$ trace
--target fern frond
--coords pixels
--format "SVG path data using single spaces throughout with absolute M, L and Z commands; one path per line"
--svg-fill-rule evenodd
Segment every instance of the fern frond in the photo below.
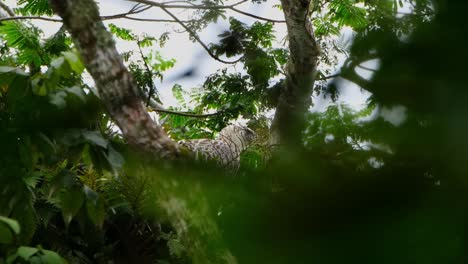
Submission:
M 20 14 L 25 15 L 45 15 L 52 16 L 54 13 L 50 6 L 48 2 L 48 0 L 18 0 L 18 5 L 20 5 L 20 7 L 17 10 Z M 22 6 L 21 5 L 25 4 L 26 5 Z
M 16 48 L 18 51 L 18 62 L 26 64 L 33 64 L 37 67 L 41 65 L 43 61 L 43 50 L 40 43 L 40 37 L 41 31 L 37 28 L 33 26 L 29 27 L 23 23 L 19 23 L 15 21 L 5 21 L 0 28 L 0 34 L 8 47 L 12 48 Z
M 355 29 L 359 29 L 365 27 L 367 24 L 366 13 L 366 9 L 356 6 L 353 1 L 347 0 L 333 0 L 329 5 L 329 7 L 332 12 L 331 21 L 333 22 L 337 22 L 340 27 L 345 26 L 349 26 Z
M 36 49 L 40 48 L 40 44 L 39 40 L 40 30 L 34 27 L 28 27 L 24 24 L 13 21 L 5 21 L 0 28 L 0 34 L 7 43 L 8 46 L 20 49 L 20 50 L 25 49 Z

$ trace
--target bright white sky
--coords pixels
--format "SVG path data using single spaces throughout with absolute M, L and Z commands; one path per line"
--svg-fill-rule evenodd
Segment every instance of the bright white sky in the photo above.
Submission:
M 157 85 L 165 106 L 175 106 L 176 102 L 171 94 L 172 84 L 179 83 L 186 89 L 200 86 L 204 81 L 206 76 L 221 68 L 230 67 L 214 60 L 208 55 L 198 43 L 191 42 L 188 38 L 188 33 L 172 33 L 164 48 L 158 48 L 163 57 L 176 59 L 176 63 L 174 68 L 164 73 L 164 82 Z M 105 22 L 114 24 L 118 26 L 130 29 L 137 34 L 145 33 L 157 37 L 166 31 L 174 32 L 174 30 L 183 31 L 179 24 L 173 23 L 142 22 L 130 20 L 119 19 Z M 270 0 L 259 5 L 248 2 L 237 7 L 242 10 L 260 16 L 284 21 L 282 10 L 272 7 L 280 2 L 276 0 Z M 340 101 L 358 109 L 362 108 L 369 94 L 363 92 L 355 85 L 349 82 L 343 81 L 346 88 L 341 90 Z M 99 0 L 101 15 L 110 15 L 127 12 L 135 3 L 123 0 Z M 213 24 L 199 34 L 201 38 L 206 44 L 217 41 L 217 35 L 228 29 L 229 25 L 228 21 L 219 20 L 217 24 Z M 32 22 L 43 29 L 46 35 L 54 34 L 61 24 L 36 20 Z M 171 19 L 156 7 L 134 16 L 144 18 L 150 18 Z M 285 24 L 277 23 L 275 27 L 277 41 L 283 41 L 286 35 Z M 120 52 L 135 50 L 135 46 L 125 41 L 117 40 L 117 47 Z M 321 98 L 314 98 L 315 106 L 313 110 L 324 110 L 331 101 Z M 228 11 L 226 17 L 233 16 L 247 24 L 255 22 L 252 18 Z M 195 64 L 195 73 L 189 78 L 178 79 L 181 73 L 193 68 Z M 189 14 L 182 10 L 171 10 L 182 19 Z M 243 71 L 241 64 L 230 70 Z M 11 6 L 15 6 L 15 0 L 9 0 L 5 2 Z M 370 73 L 363 70 L 360 74 L 365 75 Z M 225 1 L 226 5 L 237 1 Z

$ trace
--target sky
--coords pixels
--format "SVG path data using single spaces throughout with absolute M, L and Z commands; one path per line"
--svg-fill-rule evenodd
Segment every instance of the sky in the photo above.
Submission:
M 171 33 L 170 38 L 163 48 L 156 47 L 165 59 L 175 58 L 176 62 L 175 67 L 164 73 L 164 81 L 156 84 L 161 96 L 164 106 L 177 106 L 176 100 L 172 97 L 171 90 L 172 86 L 177 83 L 186 89 L 201 86 L 207 76 L 219 69 L 232 66 L 223 64 L 212 59 L 200 45 L 189 40 L 189 36 L 177 23 L 160 23 L 144 22 L 121 19 L 104 22 L 114 24 L 118 26 L 130 29 L 138 35 L 144 33 L 157 37 L 167 31 L 171 32 L 178 31 L 182 33 Z M 341 80 L 341 95 L 339 101 L 357 109 L 364 107 L 368 94 L 352 83 Z M 237 7 L 242 10 L 260 16 L 280 20 L 285 20 L 282 11 L 273 6 L 279 4 L 279 0 L 269 0 L 259 5 L 248 2 Z M 135 3 L 124 0 L 99 0 L 100 13 L 104 16 L 127 12 Z M 206 29 L 199 33 L 201 39 L 207 44 L 218 40 L 217 35 L 228 29 L 229 23 L 225 20 L 219 20 L 217 24 L 212 24 Z M 31 21 L 43 30 L 46 36 L 54 34 L 62 24 L 37 20 Z M 149 18 L 171 19 L 158 8 L 152 8 L 144 12 L 136 15 L 134 17 Z M 323 111 L 331 103 L 329 99 L 320 97 L 314 99 L 313 111 Z M 283 45 L 279 42 L 285 39 L 286 33 L 285 24 L 277 23 L 275 27 L 276 37 L 278 41 L 277 45 Z M 121 52 L 137 49 L 134 44 L 117 39 L 117 49 Z M 257 20 L 228 11 L 226 17 L 233 16 L 249 25 Z M 189 13 L 179 10 L 171 10 L 182 19 L 186 18 Z M 195 70 L 189 78 L 178 78 L 187 70 Z M 239 64 L 229 70 L 244 72 L 242 65 Z M 363 70 L 358 70 L 361 75 L 370 76 L 370 72 Z M 9 0 L 5 2 L 11 6 L 15 6 L 15 0 Z M 376 62 L 370 62 L 368 67 L 375 67 Z M 230 4 L 238 1 L 225 1 L 225 4 Z

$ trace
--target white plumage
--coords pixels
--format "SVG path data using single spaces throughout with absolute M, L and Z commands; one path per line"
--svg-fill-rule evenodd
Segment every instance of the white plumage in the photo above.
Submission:
M 192 151 L 197 159 L 215 160 L 219 165 L 223 167 L 237 169 L 240 164 L 240 155 L 252 142 L 255 138 L 255 132 L 246 127 L 237 125 L 229 125 L 221 130 L 215 139 L 203 139 L 185 140 L 179 141 L 180 145 Z

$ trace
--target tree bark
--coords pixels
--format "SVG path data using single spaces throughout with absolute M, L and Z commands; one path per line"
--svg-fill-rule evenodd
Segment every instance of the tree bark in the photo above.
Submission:
M 313 34 L 309 11 L 311 0 L 281 0 L 283 10 L 287 26 L 290 54 L 286 70 L 286 77 L 284 86 L 281 89 L 278 103 L 271 128 L 271 145 L 277 145 L 301 146 L 301 135 L 305 125 L 304 116 L 311 104 L 311 99 L 320 49 Z
M 61 17 L 75 44 L 88 71 L 94 79 L 100 96 L 110 115 L 119 127 L 130 146 L 144 152 L 154 154 L 158 157 L 165 158 L 175 157 L 179 152 L 177 144 L 168 137 L 159 125 L 152 120 L 139 97 L 136 85 L 132 77 L 124 65 L 122 59 L 117 51 L 112 36 L 106 29 L 99 16 L 98 8 L 94 0 L 50 0 L 51 5 L 55 12 Z

